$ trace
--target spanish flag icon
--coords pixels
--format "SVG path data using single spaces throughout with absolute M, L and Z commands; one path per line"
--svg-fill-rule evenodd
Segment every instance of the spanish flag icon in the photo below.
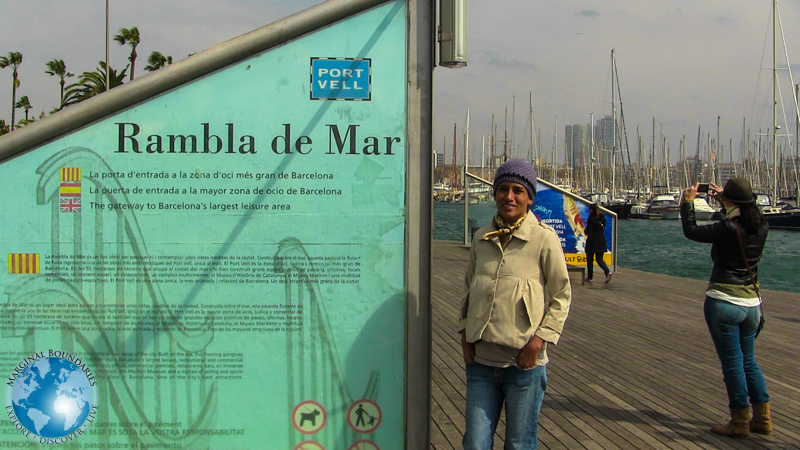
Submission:
M 81 198 L 81 183 L 69 182 L 62 182 L 60 185 L 60 195 L 63 199 L 63 197 L 74 197 Z
M 36 274 L 40 273 L 40 258 L 39 254 L 31 253 L 8 253 L 8 266 L 9 274 Z

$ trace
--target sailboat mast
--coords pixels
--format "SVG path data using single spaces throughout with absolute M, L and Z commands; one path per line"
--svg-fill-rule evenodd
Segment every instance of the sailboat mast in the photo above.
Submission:
M 492 114 L 491 126 L 490 145 L 490 162 L 489 166 L 491 172 L 493 172 L 496 159 L 495 158 L 495 154 L 496 132 L 496 128 L 494 122 L 494 114 Z
M 574 155 L 574 122 L 570 126 L 569 144 L 569 148 L 565 148 L 565 162 L 568 161 L 568 164 L 564 164 L 567 169 L 567 184 L 569 187 L 573 187 L 573 175 L 572 175 L 574 163 L 573 159 Z
M 616 109 L 615 94 L 614 71 L 615 50 L 612 48 L 611 55 L 611 68 L 612 66 L 611 75 L 612 79 L 611 83 L 612 95 L 612 153 L 611 157 L 612 173 L 612 193 L 611 198 L 616 199 L 616 150 L 617 146 L 616 137 Z
M 594 126 L 593 111 L 590 114 L 590 131 L 591 140 L 590 147 L 590 158 L 589 162 L 590 166 L 590 179 L 591 177 L 590 186 L 590 191 L 593 192 L 595 191 L 594 166 L 594 162 L 595 158 L 594 154 L 595 148 L 595 137 Z
M 689 186 L 687 170 L 686 171 L 685 140 L 685 135 L 683 135 L 680 141 L 679 148 L 679 159 L 681 162 L 681 167 L 683 174 L 683 186 Z
M 516 141 L 516 134 L 515 125 L 516 121 L 515 116 L 515 93 L 512 97 L 512 119 L 511 132 L 512 136 L 511 141 L 511 154 L 513 159 L 515 156 L 515 149 L 517 144 Z M 519 157 L 518 153 L 516 156 Z
M 700 148 L 702 136 L 701 133 L 701 128 L 702 127 L 698 126 L 697 142 L 696 146 L 696 150 L 691 182 L 693 184 L 699 181 L 703 181 L 701 178 L 700 173 L 702 169 L 700 162 L 701 155 L 700 154 Z
M 558 135 L 557 131 L 558 127 L 558 121 L 557 116 L 555 117 L 554 136 L 552 158 L 552 182 L 556 184 L 558 183 L 557 179 L 558 173 L 556 162 L 557 158 L 557 149 Z
M 642 189 L 641 183 L 642 183 L 644 177 L 643 166 L 643 157 L 642 153 L 643 143 L 643 138 L 640 133 L 639 126 L 637 126 L 637 140 L 638 144 L 637 155 L 637 162 L 636 185 L 636 195 L 637 199 L 640 197 Z
M 778 174 L 777 169 L 778 165 L 777 150 L 777 132 L 778 128 L 777 121 L 777 85 L 778 81 L 777 74 L 777 53 L 776 46 L 777 0 L 773 0 L 773 86 L 773 127 L 772 131 L 773 175 L 773 193 L 771 202 L 771 206 L 775 207 L 776 205 L 778 189 Z
M 469 203 L 470 199 L 469 192 L 469 185 L 470 181 L 467 175 L 468 174 L 469 156 L 469 138 L 470 116 L 470 111 L 468 108 L 466 119 L 465 145 L 464 150 L 463 190 L 464 194 L 463 196 L 464 204 L 464 246 L 469 245 L 469 239 L 470 235 L 469 230 Z
M 530 148 L 529 159 L 533 164 L 536 168 L 538 174 L 538 153 L 535 146 L 537 138 L 536 133 L 536 128 L 534 115 L 532 105 L 532 92 L 529 92 L 529 108 L 531 127 L 531 144 Z
M 721 117 L 717 115 L 717 135 L 716 154 L 717 160 L 716 169 L 717 169 L 713 176 L 714 182 L 718 185 L 722 185 L 722 165 L 725 161 L 724 154 L 724 152 L 721 145 L 722 141 L 720 141 L 719 132 L 719 124 Z
M 464 161 L 465 167 L 467 167 L 469 162 L 469 138 L 470 116 L 470 111 L 468 108 L 467 112 L 466 121 L 465 145 L 465 154 Z
M 453 154 L 452 167 L 453 179 L 451 185 L 453 187 L 457 186 L 458 181 L 457 156 L 456 158 L 457 152 L 457 124 L 454 123 L 453 144 Z
M 508 159 L 508 127 L 507 123 L 508 115 L 507 106 L 505 107 L 504 130 L 503 153 L 503 162 L 506 162 Z
M 481 162 L 481 177 L 486 180 L 485 169 L 485 135 L 482 135 L 482 141 Z
M 670 179 L 669 156 L 669 150 L 666 142 L 666 138 L 662 133 L 661 138 L 662 142 L 661 142 L 664 158 L 665 176 L 667 192 L 669 192 L 670 188 Z

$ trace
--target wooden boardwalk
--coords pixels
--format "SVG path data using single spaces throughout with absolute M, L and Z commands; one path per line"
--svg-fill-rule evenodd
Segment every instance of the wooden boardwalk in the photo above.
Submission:
M 765 330 L 757 341 L 757 358 L 766 378 L 770 395 L 775 433 L 770 437 L 753 435 L 747 441 L 717 436 L 708 431 L 711 424 L 723 423 L 728 416 L 727 401 L 720 366 L 704 321 L 702 307 L 706 282 L 629 270 L 620 268 L 609 285 L 596 282 L 581 286 L 578 273 L 572 273 L 573 303 L 559 346 L 549 347 L 548 386 L 540 418 L 539 449 L 800 449 L 800 294 L 764 290 L 764 313 L 767 319 Z M 465 377 L 456 320 L 468 250 L 455 243 L 438 241 L 433 246 L 432 278 L 433 326 L 431 449 L 461 449 L 461 437 L 464 430 Z M 502 422 L 495 440 L 495 449 L 502 449 Z

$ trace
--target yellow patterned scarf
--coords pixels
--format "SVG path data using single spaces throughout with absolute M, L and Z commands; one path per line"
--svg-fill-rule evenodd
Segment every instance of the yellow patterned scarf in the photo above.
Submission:
M 498 237 L 502 245 L 505 245 L 512 235 L 516 231 L 527 216 L 527 211 L 522 217 L 512 224 L 507 223 L 498 212 L 494 217 L 494 221 L 498 228 L 498 230 L 485 234 L 482 239 L 485 240 L 490 240 L 496 237 Z

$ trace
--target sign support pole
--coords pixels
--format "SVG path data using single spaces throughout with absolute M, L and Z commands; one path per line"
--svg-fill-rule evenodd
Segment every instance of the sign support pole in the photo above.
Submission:
M 432 167 L 433 78 L 435 30 L 435 3 L 430 0 L 408 0 L 409 28 L 408 39 L 407 88 L 407 149 L 407 183 L 406 196 L 407 225 L 406 246 L 407 320 L 406 370 L 405 449 L 421 449 L 430 447 L 431 312 L 430 291 L 431 281 Z

